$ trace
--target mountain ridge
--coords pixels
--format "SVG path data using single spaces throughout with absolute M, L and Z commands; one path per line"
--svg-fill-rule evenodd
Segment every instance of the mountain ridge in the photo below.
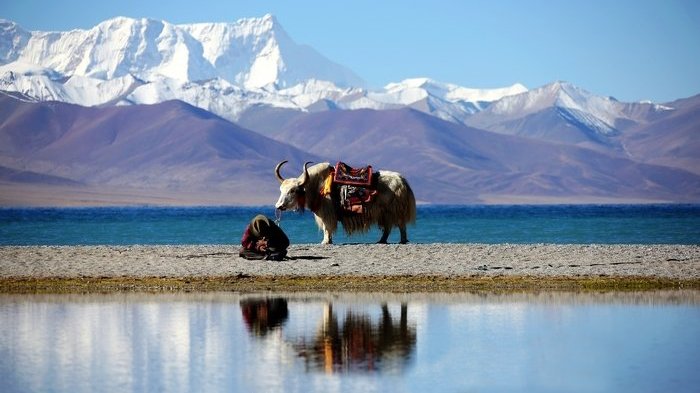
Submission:
M 424 98 L 434 102 L 432 111 L 437 116 L 457 121 L 505 95 L 524 91 L 524 86 L 517 84 L 504 88 L 490 89 L 471 89 L 421 78 L 416 78 L 389 84 L 383 89 L 365 89 L 363 80 L 350 70 L 325 58 L 309 46 L 296 44 L 287 34 L 274 16 L 268 14 L 260 18 L 246 18 L 230 23 L 204 23 L 173 25 L 165 21 L 119 17 L 104 21 L 90 29 L 65 32 L 28 32 L 12 21 L 0 22 L 0 90 L 20 92 L 41 101 L 56 100 L 88 106 L 111 104 L 151 104 L 168 100 L 179 99 L 234 121 L 249 107 L 261 104 L 305 111 L 323 101 L 342 109 L 384 109 L 415 104 Z M 405 99 L 417 95 L 423 95 L 417 99 Z
M 173 101 L 151 105 L 97 108 L 55 102 L 27 103 L 5 96 L 0 96 L 0 165 L 9 171 L 35 173 L 91 186 L 136 188 L 164 190 L 174 193 L 195 189 L 216 192 L 230 192 L 233 204 L 238 196 L 258 192 L 269 197 L 276 192 L 273 169 L 278 157 L 285 157 L 300 168 L 305 159 L 321 159 L 308 153 L 237 126 L 211 113 L 179 101 Z
M 637 200 L 644 199 L 645 192 L 639 184 L 646 184 L 649 190 L 648 196 L 656 195 L 656 200 L 681 200 L 687 196 L 673 194 L 680 190 L 696 199 L 699 190 L 696 176 L 686 171 L 640 163 L 620 155 L 592 150 L 584 147 L 554 143 L 524 137 L 497 134 L 446 121 L 410 108 L 379 111 L 366 109 L 351 111 L 324 111 L 297 116 L 287 122 L 287 126 L 266 135 L 321 156 L 339 156 L 356 165 L 374 164 L 376 168 L 397 168 L 416 184 L 415 189 L 433 190 L 429 198 L 419 194 L 425 200 L 442 203 L 456 202 L 473 203 L 483 202 L 484 194 L 501 195 L 544 195 L 553 189 L 559 197 L 575 199 L 576 195 L 595 197 L 615 195 Z M 685 178 L 689 184 L 668 182 L 666 178 Z
M 218 194 L 217 200 L 268 201 L 277 191 L 269 176 L 275 163 L 288 158 L 296 172 L 306 160 L 344 160 L 357 165 L 369 164 L 406 173 L 421 201 L 436 203 L 482 203 L 495 200 L 602 201 L 661 201 L 684 202 L 700 200 L 700 163 L 697 131 L 700 124 L 700 99 L 692 97 L 662 104 L 621 102 L 612 97 L 597 95 L 564 80 L 529 89 L 518 83 L 502 88 L 474 89 L 421 77 L 390 83 L 379 89 L 367 89 L 357 75 L 307 46 L 296 44 L 272 14 L 228 23 L 172 24 L 154 19 L 112 18 L 90 29 L 65 32 L 28 32 L 12 21 L 0 21 L 0 151 L 0 180 L 5 186 L 23 184 L 87 188 L 153 190 L 168 196 L 193 191 L 198 196 Z M 61 52 L 49 42 L 69 48 Z
M 94 188 L 139 188 L 176 195 L 181 192 L 230 193 L 232 205 L 239 200 L 271 203 L 278 191 L 272 170 L 277 162 L 289 158 L 292 172 L 299 175 L 303 161 L 345 161 L 354 165 L 372 164 L 377 170 L 398 170 L 410 180 L 419 201 L 431 203 L 482 203 L 493 198 L 525 197 L 546 200 L 592 200 L 599 199 L 671 201 L 690 201 L 700 199 L 700 175 L 669 167 L 637 162 L 584 148 L 489 132 L 446 121 L 410 108 L 380 111 L 366 109 L 351 111 L 326 111 L 306 114 L 291 121 L 271 139 L 235 125 L 211 113 L 179 101 L 148 105 L 97 108 L 54 102 L 31 103 L 0 95 L 0 164 L 9 174 L 26 173 L 40 185 L 42 175 L 48 191 L 59 179 Z M 12 177 L 8 175 L 0 179 L 12 183 Z

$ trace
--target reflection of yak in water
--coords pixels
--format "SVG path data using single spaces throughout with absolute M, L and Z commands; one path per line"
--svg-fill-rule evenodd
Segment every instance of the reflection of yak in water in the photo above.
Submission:
M 275 298 L 271 299 L 253 299 L 241 300 L 240 305 L 245 323 L 250 333 L 254 335 L 262 337 L 276 328 L 281 327 L 288 317 L 288 313 L 287 300 L 280 298 Z
M 407 325 L 407 304 L 401 304 L 400 318 L 397 323 L 392 317 L 386 304 L 381 304 L 382 315 L 378 323 L 373 322 L 367 315 L 355 313 L 348 311 L 341 327 L 330 303 L 325 307 L 323 322 L 317 336 L 310 342 L 304 341 L 296 346 L 300 354 L 311 368 L 319 369 L 329 373 L 340 371 L 376 371 L 401 370 L 407 364 L 416 342 L 416 335 L 415 328 Z

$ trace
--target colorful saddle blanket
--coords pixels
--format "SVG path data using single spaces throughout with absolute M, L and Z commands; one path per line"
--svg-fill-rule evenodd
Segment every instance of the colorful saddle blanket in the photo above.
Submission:
M 372 166 L 370 165 L 360 168 L 354 168 L 342 162 L 338 162 L 335 167 L 334 182 L 338 184 L 348 185 L 371 188 L 372 186 Z
M 346 213 L 363 214 L 365 210 L 366 205 L 372 202 L 373 197 L 377 194 L 376 187 L 376 183 L 377 173 L 373 175 L 372 166 L 368 166 L 360 168 L 353 168 L 342 162 L 338 162 L 334 169 L 333 180 L 333 184 L 336 190 L 336 206 L 341 209 L 340 211 Z

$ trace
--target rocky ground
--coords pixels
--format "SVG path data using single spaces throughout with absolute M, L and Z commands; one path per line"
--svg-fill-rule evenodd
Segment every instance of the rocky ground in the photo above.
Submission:
M 19 285 L 27 290 L 41 285 L 57 289 L 90 283 L 107 290 L 129 288 L 139 289 L 171 287 L 175 289 L 205 290 L 210 289 L 274 289 L 281 286 L 285 289 L 331 289 L 394 290 L 493 289 L 553 287 L 573 287 L 596 283 L 600 288 L 615 287 L 621 283 L 634 286 L 644 282 L 663 287 L 696 287 L 700 281 L 700 245 L 597 245 L 425 244 L 391 245 L 359 244 L 355 245 L 293 245 L 289 251 L 289 259 L 284 261 L 250 261 L 238 257 L 238 247 L 230 245 L 148 246 L 56 246 L 0 247 L 0 291 L 13 291 Z

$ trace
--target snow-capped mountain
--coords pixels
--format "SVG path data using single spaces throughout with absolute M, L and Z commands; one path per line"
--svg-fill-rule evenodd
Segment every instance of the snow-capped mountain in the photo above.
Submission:
M 14 62 L 0 67 L 0 90 L 16 92 L 37 101 L 58 101 L 89 106 L 117 103 L 136 89 L 146 83 L 130 74 L 112 79 L 106 80 L 77 75 L 66 77 L 52 69 L 32 64 L 20 62 Z
M 174 25 L 164 21 L 118 17 L 105 21 L 90 29 L 65 32 L 28 32 L 12 21 L 0 20 L 0 90 L 17 93 L 38 101 L 54 100 L 86 106 L 154 104 L 170 100 L 180 100 L 214 113 L 232 121 L 239 121 L 250 110 L 258 111 L 262 108 L 279 108 L 302 112 L 336 109 L 347 110 L 368 109 L 385 110 L 409 107 L 448 121 L 493 131 L 569 143 L 617 144 L 612 140 L 624 127 L 641 122 L 659 112 L 673 109 L 650 103 L 622 103 L 611 97 L 598 96 L 567 82 L 557 82 L 530 90 L 520 84 L 494 89 L 471 89 L 426 78 L 415 78 L 389 84 L 380 89 L 366 89 L 362 80 L 350 70 L 327 59 L 309 47 L 295 43 L 272 15 L 249 18 L 230 23 L 205 23 Z
M 570 83 L 558 81 L 533 90 L 526 93 L 509 97 L 496 103 L 488 109 L 489 113 L 506 118 L 531 114 L 549 107 L 556 107 L 569 109 L 574 113 L 589 114 L 591 123 L 595 122 L 596 129 L 603 134 L 613 132 L 616 119 L 620 117 L 620 111 L 624 105 L 613 98 L 594 95 Z
M 506 88 L 486 89 L 472 89 L 452 84 L 439 82 L 426 78 L 414 78 L 386 85 L 382 91 L 367 92 L 361 100 L 352 100 L 347 105 L 348 109 L 368 108 L 373 109 L 389 109 L 399 107 L 410 107 L 452 122 L 462 123 L 467 117 L 484 109 L 492 102 L 508 96 L 528 91 L 522 84 L 515 84 Z
M 656 114 L 672 110 L 670 107 L 649 103 L 626 103 L 618 101 L 612 97 L 598 96 L 567 82 L 559 81 L 515 95 L 510 95 L 495 102 L 480 112 L 466 119 L 464 123 L 470 126 L 501 133 L 593 147 L 611 147 L 621 149 L 619 142 L 615 137 L 623 130 L 633 124 L 645 123 Z
M 11 21 L 0 21 L 0 84 L 0 90 L 17 92 L 40 101 L 55 100 L 87 106 L 111 104 L 152 104 L 173 99 L 181 100 L 235 121 L 248 108 L 261 105 L 305 111 L 316 110 L 320 107 L 342 109 L 390 109 L 408 106 L 453 122 L 461 122 L 468 116 L 485 108 L 489 103 L 505 96 L 526 91 L 525 87 L 518 84 L 502 89 L 469 89 L 424 78 L 409 79 L 375 90 L 366 89 L 362 80 L 351 71 L 325 58 L 309 47 L 295 44 L 272 15 L 259 18 L 242 19 L 234 23 L 206 23 L 175 25 L 150 19 L 115 18 L 103 22 L 91 29 L 66 32 L 28 32 Z
M 468 102 L 477 104 L 479 103 L 496 101 L 504 97 L 521 93 L 527 91 L 526 87 L 520 84 L 515 84 L 509 87 L 492 89 L 474 89 L 462 87 L 454 84 L 442 83 L 426 78 L 413 78 L 397 83 L 392 83 L 385 86 L 385 94 L 378 93 L 372 95 L 374 99 L 381 101 L 385 100 L 406 105 L 410 104 L 431 96 L 450 102 Z
M 385 110 L 409 107 L 433 115 L 448 121 L 461 122 L 470 115 L 480 111 L 494 101 L 506 96 L 520 93 L 528 90 L 522 85 L 518 83 L 506 88 L 486 89 L 471 89 L 452 84 L 443 83 L 426 78 L 414 78 L 395 83 L 390 83 L 381 89 L 371 90 L 357 88 L 341 89 L 331 84 L 317 81 L 313 81 L 276 92 L 281 96 L 286 97 L 301 109 L 307 109 L 320 101 L 327 101 L 332 108 L 352 110 L 363 109 Z
M 174 25 L 164 21 L 118 17 L 103 22 L 88 30 L 74 30 L 67 32 L 28 32 L 11 21 L 0 21 L 0 58 L 4 63 L 19 62 L 32 64 L 51 69 L 67 77 L 78 75 L 104 80 L 109 80 L 130 75 L 145 81 L 166 78 L 192 82 L 219 78 L 248 89 L 260 88 L 270 85 L 281 87 L 292 86 L 312 78 L 332 81 L 339 86 L 362 86 L 363 81 L 351 71 L 325 58 L 308 46 L 295 44 L 272 15 L 266 15 L 261 18 L 242 19 L 234 23 L 207 23 Z

